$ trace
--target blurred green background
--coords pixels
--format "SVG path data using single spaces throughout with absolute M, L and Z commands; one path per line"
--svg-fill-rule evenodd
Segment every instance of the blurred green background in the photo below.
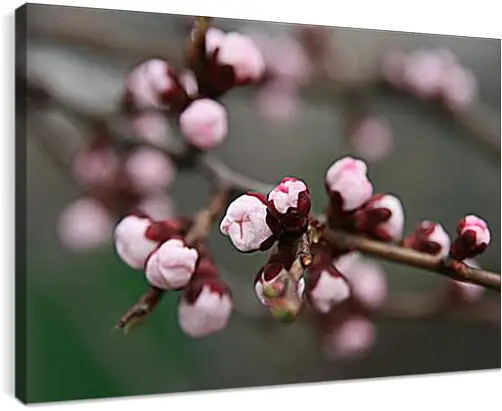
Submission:
M 168 295 L 142 328 L 126 337 L 111 331 L 116 321 L 144 290 L 145 282 L 141 274 L 128 269 L 114 253 L 112 244 L 96 252 L 81 254 L 70 253 L 60 245 L 55 228 L 60 210 L 80 193 L 29 140 L 42 133 L 70 140 L 78 138 L 76 130 L 61 120 L 43 124 L 29 121 L 27 156 L 27 402 L 39 402 L 201 390 L 493 368 L 500 367 L 500 327 L 447 320 L 378 322 L 378 342 L 368 357 L 359 360 L 331 363 L 321 354 L 317 329 L 304 319 L 289 327 L 255 318 L 263 312 L 253 294 L 253 276 L 265 257 L 261 255 L 242 255 L 232 250 L 227 240 L 214 231 L 211 240 L 212 249 L 235 296 L 237 312 L 225 332 L 203 339 L 190 339 L 181 332 L 176 321 L 177 294 Z M 500 272 L 500 161 L 489 156 L 469 139 L 469 135 L 448 117 L 406 98 L 374 95 L 375 110 L 390 121 L 395 135 L 395 149 L 386 161 L 370 167 L 370 175 L 377 189 L 398 193 L 406 209 L 408 232 L 420 219 L 438 220 L 453 234 L 456 222 L 467 212 L 483 216 L 492 228 L 492 247 L 478 260 L 488 269 Z M 28 5 L 27 48 L 28 71 L 41 76 L 65 98 L 95 112 L 110 110 L 116 104 L 126 72 L 138 60 L 154 55 L 181 56 L 189 18 L 169 15 L 36 5 Z M 322 175 L 335 159 L 351 153 L 341 136 L 342 119 L 340 101 L 323 98 L 307 100 L 299 118 L 287 126 L 273 126 L 260 119 L 252 99 L 252 91 L 245 89 L 229 93 L 223 100 L 229 110 L 230 138 L 215 152 L 221 159 L 245 174 L 273 183 L 287 173 L 301 176 L 312 190 L 314 207 L 319 210 L 326 206 Z M 445 47 L 455 53 L 479 78 L 481 98 L 500 119 L 500 40 L 479 39 L 333 28 L 333 35 L 341 49 L 359 56 L 362 68 L 375 69 L 381 52 L 389 48 Z M 191 214 L 204 202 L 207 186 L 201 175 L 180 174 L 170 192 L 179 214 Z M 426 291 L 445 283 L 443 278 L 418 270 L 384 263 L 392 291 Z M 293 32 L 296 26 L 215 19 L 214 25 L 224 28 L 253 28 L 274 33 Z M 488 293 L 487 298 L 501 298 L 494 293 Z

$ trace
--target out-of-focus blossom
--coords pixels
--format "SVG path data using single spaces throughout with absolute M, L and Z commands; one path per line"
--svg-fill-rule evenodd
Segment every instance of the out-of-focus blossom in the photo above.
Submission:
M 173 139 L 172 131 L 164 114 L 152 111 L 138 114 L 133 116 L 132 121 L 132 127 L 134 132 L 138 137 L 143 139 L 148 143 L 158 146 L 162 146 L 169 142 Z
M 241 252 L 250 252 L 262 249 L 265 243 L 271 238 L 273 234 L 266 221 L 267 211 L 267 206 L 259 199 L 255 196 L 246 194 L 239 197 L 228 206 L 226 213 L 220 224 L 220 231 L 225 235 L 229 237 L 233 245 Z
M 146 233 L 151 223 L 151 219 L 139 217 L 134 215 L 128 215 L 121 220 L 115 228 L 115 247 L 117 252 L 120 257 L 126 264 L 135 269 L 143 268 L 146 261 L 149 256 L 158 246 L 158 242 L 148 239 Z
M 379 117 L 371 116 L 363 119 L 351 130 L 349 136 L 350 142 L 354 149 L 356 154 L 366 160 L 375 162 L 380 160 L 387 156 L 393 149 L 393 137 L 390 125 L 386 119 Z
M 153 108 L 165 108 L 169 106 L 172 101 L 176 99 L 176 95 L 182 92 L 173 77 L 175 75 L 170 66 L 166 61 L 159 59 L 150 59 L 140 64 L 131 71 L 126 81 L 126 93 L 124 99 L 127 104 L 131 104 L 139 110 Z
M 344 273 L 347 279 L 354 297 L 357 300 L 364 306 L 369 309 L 377 309 L 381 307 L 387 299 L 388 291 L 387 279 L 382 266 L 375 261 L 361 256 L 357 252 L 349 261 L 347 257 L 344 260 L 336 259 L 333 264 L 337 267 L 344 267 Z
M 483 287 L 475 284 L 453 280 L 448 282 L 451 284 L 447 291 L 457 301 L 467 303 L 473 303 L 481 299 L 484 295 L 487 290 Z M 472 259 L 467 259 L 463 261 L 467 266 L 478 269 L 481 268 L 479 264 L 476 260 Z
M 181 114 L 179 120 L 180 130 L 189 143 L 202 150 L 208 150 L 220 145 L 227 136 L 228 129 L 227 118 L 227 112 L 224 106 L 214 100 L 208 99 L 199 99 L 191 103 Z
M 477 97 L 478 91 L 478 81 L 472 72 L 462 67 L 455 66 L 447 70 L 442 80 L 441 89 L 445 103 L 451 110 L 463 110 L 468 108 L 473 104 Z
M 173 202 L 171 198 L 165 194 L 161 192 L 157 193 L 153 193 L 143 198 L 137 206 L 136 208 L 140 210 L 153 220 L 158 221 L 173 217 L 175 207 Z
M 196 249 L 188 247 L 181 240 L 175 239 L 171 239 L 162 244 L 149 258 L 146 265 L 145 273 L 149 283 L 158 288 L 168 290 L 172 290 L 179 289 L 187 285 L 193 275 L 198 257 L 198 253 Z
M 66 206 L 59 217 L 58 230 L 60 241 L 64 246 L 77 251 L 83 251 L 99 247 L 110 240 L 113 229 L 113 218 L 102 204 L 91 198 L 81 198 Z
M 269 121 L 274 123 L 281 124 L 288 123 L 298 118 L 302 106 L 302 102 L 297 93 L 297 89 L 288 85 L 277 81 L 271 81 L 260 88 L 256 97 L 256 102 L 259 114 Z
M 490 243 L 491 239 L 491 234 L 487 224 L 484 220 L 475 215 L 468 215 L 461 219 L 457 226 L 457 236 L 453 243 L 450 254 L 453 259 L 459 260 L 463 260 L 467 258 L 472 258 L 484 252 Z
M 370 199 L 373 193 L 373 187 L 367 176 L 367 166 L 364 161 L 350 157 L 345 157 L 335 162 L 328 170 L 325 177 L 325 184 L 328 192 L 332 200 L 337 200 L 341 202 L 341 208 L 345 211 L 351 211 L 360 207 Z
M 361 316 L 351 316 L 339 326 L 333 329 L 326 340 L 325 349 L 327 354 L 331 359 L 352 358 L 360 356 L 364 354 L 374 345 L 376 337 L 376 330 L 374 324 L 367 319 Z
M 158 150 L 149 148 L 141 148 L 135 150 L 129 157 L 126 162 L 125 167 L 127 173 L 135 189 L 142 193 L 148 193 L 162 190 L 168 187 L 174 179 L 174 166 L 170 159 Z
M 404 72 L 407 61 L 407 56 L 405 53 L 398 51 L 392 51 L 385 54 L 383 58 L 381 70 L 383 76 L 386 81 L 397 86 L 403 86 L 404 78 Z
M 318 312 L 326 314 L 335 306 L 346 300 L 350 295 L 350 289 L 345 278 L 333 267 L 330 269 L 325 269 L 318 271 L 311 272 L 308 279 L 308 293 L 309 299 L 314 309 Z
M 236 79 L 238 83 L 244 83 L 259 80 L 265 71 L 265 62 L 261 53 L 252 40 L 248 36 L 235 32 L 228 32 L 223 39 L 218 39 L 214 40 L 217 45 L 218 50 L 217 57 L 217 61 L 223 65 L 228 65 L 233 68 Z
M 119 157 L 114 151 L 108 148 L 104 148 L 100 149 L 94 149 L 82 151 L 76 154 L 73 164 L 73 169 L 75 177 L 79 183 L 87 187 L 104 186 L 109 186 L 113 184 L 119 168 Z

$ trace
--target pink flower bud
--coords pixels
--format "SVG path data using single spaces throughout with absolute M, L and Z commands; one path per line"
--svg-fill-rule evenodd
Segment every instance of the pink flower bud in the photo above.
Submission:
M 131 180 L 133 186 L 138 192 L 147 193 L 164 190 L 171 184 L 174 179 L 174 166 L 170 159 L 158 150 L 149 148 L 141 148 L 135 150 L 128 158 L 125 165 L 126 171 Z
M 457 227 L 457 237 L 454 242 L 451 251 L 451 258 L 458 260 L 462 260 L 474 257 L 484 252 L 490 243 L 491 239 L 491 234 L 487 224 L 484 220 L 475 215 L 469 215 L 461 219 Z
M 473 73 L 459 66 L 454 66 L 445 72 L 442 81 L 441 87 L 443 99 L 448 107 L 453 110 L 464 110 L 470 107 L 474 102 L 477 96 L 478 90 L 478 82 Z
M 78 182 L 83 185 L 89 187 L 112 185 L 117 174 L 119 166 L 119 159 L 116 153 L 112 150 L 103 148 L 104 149 L 93 149 L 79 152 L 76 156 L 73 163 L 73 168 L 74 174 Z
M 316 311 L 325 314 L 331 311 L 332 308 L 337 305 L 348 299 L 350 295 L 350 289 L 346 280 L 334 267 L 330 267 L 330 269 L 326 269 L 319 271 L 316 270 L 310 273 L 308 280 L 308 292 L 309 300 Z
M 101 246 L 109 240 L 113 231 L 113 218 L 105 208 L 96 200 L 89 198 L 82 198 L 66 206 L 59 217 L 58 230 L 60 240 L 64 246 L 77 251 L 87 250 Z
M 337 198 L 341 203 L 342 210 L 347 211 L 351 211 L 360 207 L 370 199 L 373 193 L 373 187 L 367 176 L 367 164 L 361 160 L 355 159 L 351 157 L 346 157 L 335 162 L 328 170 L 325 177 L 325 181 L 326 187 L 332 199 Z
M 307 215 L 310 211 L 310 195 L 307 187 L 303 181 L 290 177 L 286 177 L 268 194 L 268 201 L 271 202 L 276 211 L 281 214 L 286 214 L 291 209 L 296 209 L 303 215 Z
M 148 282 L 152 285 L 160 289 L 171 290 L 179 289 L 187 285 L 193 275 L 198 257 L 197 250 L 185 246 L 182 240 L 175 239 L 171 239 L 162 244 L 150 257 L 147 262 L 145 271 Z
M 350 142 L 357 154 L 368 161 L 376 161 L 380 160 L 389 154 L 393 147 L 393 142 L 392 131 L 388 122 L 386 119 L 377 117 L 367 117 L 358 123 L 354 130 L 350 134 Z
M 272 289 L 275 297 L 280 297 L 285 291 L 281 282 L 276 282 L 277 278 L 287 273 L 287 272 L 283 265 L 279 263 L 269 263 L 260 270 L 255 279 L 255 295 L 262 305 L 270 306 L 269 300 L 265 294 L 265 289 Z M 297 288 L 297 292 L 301 299 L 305 291 L 305 280 L 303 277 L 298 281 Z
M 384 271 L 381 265 L 376 262 L 360 256 L 357 260 L 353 259 L 351 266 L 344 273 L 347 279 L 354 297 L 362 304 L 369 309 L 377 309 L 383 305 L 388 295 L 387 279 Z M 340 263 L 335 260 L 334 265 L 338 267 Z
M 265 62 L 261 53 L 253 41 L 248 37 L 239 33 L 231 32 L 226 34 L 223 40 L 216 39 L 216 44 L 219 40 L 219 50 L 217 56 L 218 63 L 231 66 L 233 69 L 237 82 L 241 84 L 247 82 L 259 80 L 265 71 Z
M 376 332 L 374 324 L 365 318 L 360 316 L 355 316 L 349 318 L 333 331 L 327 343 L 332 347 L 327 346 L 330 356 L 337 358 L 348 358 L 357 357 L 368 351 L 374 344 L 376 336 Z
M 263 247 L 265 242 L 272 236 L 272 232 L 266 222 L 267 208 L 265 204 L 256 197 L 252 195 L 245 194 L 239 197 L 228 206 L 226 213 L 220 224 L 220 230 L 224 235 L 228 236 L 235 247 L 242 252 L 250 252 L 259 250 Z
M 422 221 L 413 234 L 407 237 L 403 242 L 403 246 L 434 255 L 440 256 L 443 258 L 449 254 L 451 243 L 449 236 L 440 224 L 429 221 Z
M 400 201 L 396 196 L 388 194 L 379 194 L 372 197 L 370 201 L 365 205 L 364 209 L 359 210 L 356 216 L 356 224 L 357 230 L 371 235 L 383 241 L 397 241 L 402 237 L 404 226 L 404 213 L 402 205 Z
M 143 139 L 147 142 L 159 146 L 165 145 L 173 139 L 172 131 L 164 115 L 160 113 L 152 112 L 146 112 L 133 116 L 132 127 L 134 132 L 138 137 Z
M 146 234 L 151 222 L 148 218 L 143 218 L 133 215 L 129 215 L 122 219 L 115 228 L 115 247 L 118 254 L 123 261 L 131 267 L 135 269 L 143 268 L 146 261 L 149 256 L 158 246 L 158 242 L 150 240 Z
M 166 61 L 159 59 L 151 59 L 140 64 L 131 72 L 126 82 L 127 92 L 127 96 L 138 109 L 157 108 L 162 108 L 168 103 L 172 94 L 177 92 L 177 86 L 172 77 L 172 72 L 170 66 Z
M 225 107 L 213 100 L 209 99 L 199 99 L 190 104 L 181 114 L 179 120 L 180 130 L 189 143 L 202 150 L 208 150 L 213 148 L 222 143 L 227 136 L 228 129 L 227 120 L 227 113 Z
M 233 307 L 232 299 L 227 287 L 217 278 L 208 278 L 192 282 L 188 286 L 185 293 L 180 302 L 178 309 L 178 318 L 181 329 L 188 335 L 195 338 L 206 336 L 223 330 L 228 324 Z

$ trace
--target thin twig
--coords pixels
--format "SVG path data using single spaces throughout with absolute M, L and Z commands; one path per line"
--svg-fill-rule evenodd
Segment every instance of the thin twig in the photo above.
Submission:
M 339 249 L 352 250 L 358 250 L 374 257 L 422 269 L 442 275 L 458 281 L 469 282 L 500 292 L 501 290 L 501 278 L 498 274 L 485 270 L 472 268 L 460 262 L 446 262 L 442 259 L 432 255 L 406 248 L 400 246 L 371 239 L 361 235 L 353 234 L 338 230 L 328 229 L 325 233 L 326 240 Z

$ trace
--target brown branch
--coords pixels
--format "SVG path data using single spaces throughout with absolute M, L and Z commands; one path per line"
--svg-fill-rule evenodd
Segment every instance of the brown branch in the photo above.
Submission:
M 501 278 L 498 274 L 485 270 L 472 268 L 462 263 L 453 261 L 447 261 L 432 255 L 406 248 L 397 245 L 374 240 L 363 236 L 332 229 L 327 229 L 325 233 L 326 240 L 338 248 L 345 250 L 358 250 L 374 257 L 422 269 L 442 275 L 458 281 L 469 282 L 500 292 L 501 288 Z
M 209 236 L 214 219 L 218 216 L 225 207 L 227 203 L 229 190 L 226 186 L 219 186 L 212 195 L 206 208 L 197 213 L 193 224 L 184 239 L 186 246 L 195 247 Z M 165 291 L 149 285 L 148 290 L 139 298 L 138 302 L 131 307 L 120 319 L 115 328 L 124 330 L 125 333 L 134 326 L 143 322 L 148 315 L 155 309 Z

